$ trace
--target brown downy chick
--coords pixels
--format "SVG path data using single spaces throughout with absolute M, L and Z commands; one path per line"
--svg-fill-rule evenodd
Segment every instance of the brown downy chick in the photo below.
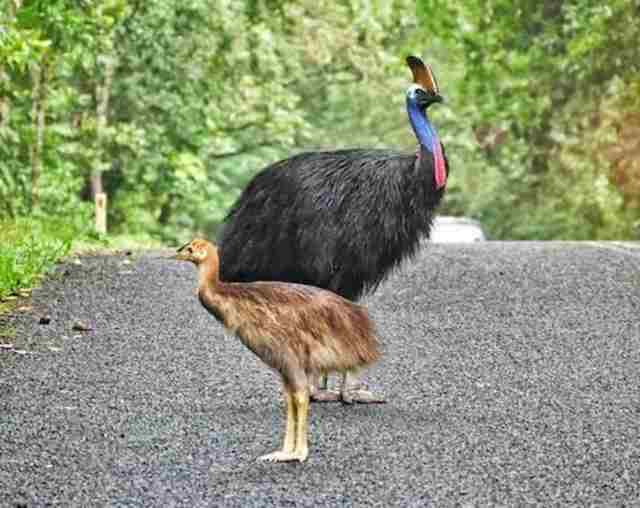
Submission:
M 199 274 L 198 297 L 203 306 L 230 331 L 236 334 L 244 344 L 264 362 L 279 373 L 283 382 L 287 406 L 287 419 L 286 430 L 282 449 L 261 457 L 263 461 L 304 461 L 308 455 L 307 439 L 310 380 L 321 373 L 356 370 L 371 364 L 380 357 L 378 341 L 373 326 L 364 307 L 354 304 L 331 292 L 314 287 L 296 284 L 276 282 L 230 283 L 219 280 L 219 261 L 217 247 L 204 240 L 196 239 L 179 249 L 175 259 L 189 261 L 197 266 Z

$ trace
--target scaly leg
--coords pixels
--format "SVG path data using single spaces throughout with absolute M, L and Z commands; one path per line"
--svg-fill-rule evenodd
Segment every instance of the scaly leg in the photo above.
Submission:
M 286 431 L 282 451 L 289 454 L 294 452 L 296 443 L 296 430 L 297 410 L 294 401 L 293 395 L 290 389 L 286 389 L 287 415 L 287 420 Z
M 367 404 L 370 403 L 385 403 L 386 401 L 383 395 L 375 394 L 366 389 L 364 384 L 359 380 L 357 376 L 346 371 L 343 376 L 340 393 L 340 399 L 347 404 L 353 404 L 354 402 Z
M 296 408 L 297 420 L 296 447 L 294 453 L 295 459 L 301 462 L 305 461 L 308 456 L 308 424 L 309 402 L 309 394 L 307 390 L 295 391 L 293 397 Z
M 276 451 L 266 455 L 259 457 L 259 460 L 271 462 L 278 462 L 298 460 L 295 454 L 296 440 L 296 431 L 297 409 L 294 401 L 294 397 L 290 388 L 286 384 L 284 387 L 285 397 L 287 408 L 287 417 L 286 430 L 282 450 Z

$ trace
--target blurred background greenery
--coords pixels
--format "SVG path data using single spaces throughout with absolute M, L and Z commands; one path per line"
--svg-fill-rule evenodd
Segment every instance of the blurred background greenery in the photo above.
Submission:
M 248 180 L 266 164 L 306 149 L 367 146 L 415 150 L 415 141 L 404 111 L 404 92 L 411 79 L 403 57 L 414 52 L 433 66 L 447 103 L 434 106 L 431 116 L 447 148 L 452 173 L 442 213 L 478 218 L 493 239 L 638 239 L 640 231 L 640 2 L 636 0 L 466 0 L 457 2 L 440 0 L 187 0 L 0 0 L 0 227 L 9 232 L 26 217 L 33 221 L 61 220 L 82 235 L 92 237 L 93 193 L 102 190 L 109 196 L 109 234 L 171 242 L 198 234 L 213 236 L 226 211 Z

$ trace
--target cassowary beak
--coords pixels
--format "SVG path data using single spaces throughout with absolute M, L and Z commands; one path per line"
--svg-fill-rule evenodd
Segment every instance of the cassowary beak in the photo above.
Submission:
M 443 96 L 438 93 L 429 93 L 425 94 L 421 94 L 418 100 L 419 105 L 425 109 L 435 103 L 443 103 L 445 100 Z

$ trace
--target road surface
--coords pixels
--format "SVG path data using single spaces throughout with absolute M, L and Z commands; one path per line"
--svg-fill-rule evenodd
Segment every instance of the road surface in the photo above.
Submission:
M 194 294 L 196 275 L 193 266 L 161 259 L 156 251 L 137 256 L 89 257 L 63 265 L 0 330 L 0 342 L 14 346 L 0 348 L 0 506 L 412 506 L 560 504 L 635 504 L 640 502 L 640 250 L 634 244 L 489 242 L 465 245 L 430 245 L 366 300 L 384 342 L 384 359 L 365 376 L 373 389 L 386 393 L 389 404 L 373 406 L 312 405 L 310 456 L 305 464 L 265 464 L 254 459 L 280 445 L 284 424 L 278 379 L 233 337 L 229 337 L 200 306 Z

